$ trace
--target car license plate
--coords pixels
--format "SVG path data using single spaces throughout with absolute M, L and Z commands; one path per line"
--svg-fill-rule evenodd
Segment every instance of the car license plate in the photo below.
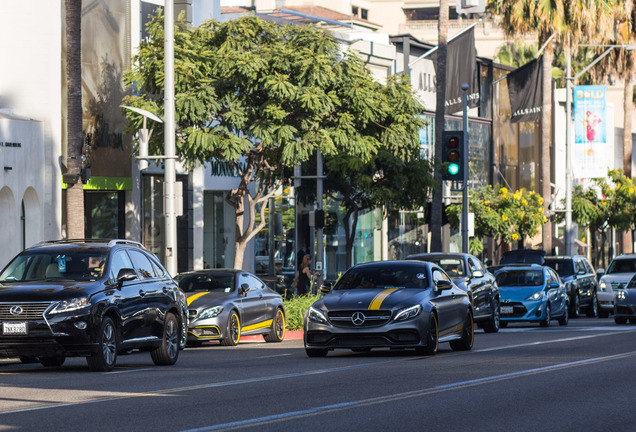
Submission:
M 27 322 L 2 322 L 2 335 L 27 335 L 28 333 L 27 326 Z
M 514 310 L 514 307 L 512 306 L 501 306 L 500 310 L 501 314 L 513 314 Z

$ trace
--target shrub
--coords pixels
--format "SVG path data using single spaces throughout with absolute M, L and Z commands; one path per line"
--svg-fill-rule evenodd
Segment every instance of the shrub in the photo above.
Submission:
M 319 294 L 309 294 L 292 298 L 284 301 L 286 316 L 286 330 L 303 330 L 303 322 L 304 314 L 307 308 L 320 298 Z

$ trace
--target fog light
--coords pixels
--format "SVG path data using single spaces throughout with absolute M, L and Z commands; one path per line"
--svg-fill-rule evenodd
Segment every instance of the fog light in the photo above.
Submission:
M 87 327 L 87 323 L 83 321 L 77 321 L 79 322 L 75 322 L 74 325 L 77 329 L 81 330 L 85 330 Z

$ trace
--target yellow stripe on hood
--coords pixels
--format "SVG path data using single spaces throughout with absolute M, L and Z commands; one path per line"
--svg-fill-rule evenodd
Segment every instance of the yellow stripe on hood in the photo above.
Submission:
M 399 288 L 389 288 L 384 290 L 374 297 L 374 298 L 371 302 L 368 308 L 368 310 L 379 310 L 385 298 L 398 289 Z
M 196 294 L 195 294 L 187 298 L 187 305 L 190 306 L 193 301 L 207 294 L 209 294 L 209 292 L 201 292 Z

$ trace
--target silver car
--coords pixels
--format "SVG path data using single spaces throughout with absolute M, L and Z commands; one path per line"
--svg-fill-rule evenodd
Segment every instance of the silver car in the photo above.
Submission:
M 623 254 L 614 258 L 611 262 L 606 272 L 601 277 L 599 281 L 599 289 L 597 294 L 600 317 L 607 317 L 610 313 L 614 311 L 614 305 L 616 292 L 626 287 L 630 281 L 636 274 L 636 254 Z

